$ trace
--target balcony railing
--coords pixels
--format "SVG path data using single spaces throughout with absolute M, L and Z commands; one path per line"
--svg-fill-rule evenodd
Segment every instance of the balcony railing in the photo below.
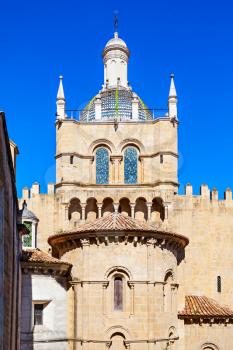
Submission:
M 119 121 L 124 121 L 129 120 L 134 121 L 141 121 L 154 120 L 161 117 L 165 117 L 168 113 L 168 109 L 166 108 L 142 109 L 138 109 L 137 115 L 133 114 L 132 109 L 124 109 L 120 108 L 117 110 L 114 108 L 110 108 L 106 109 L 101 109 L 101 118 L 96 116 L 95 110 L 81 109 L 66 109 L 66 115 L 68 119 L 74 119 L 78 121 L 88 122 L 95 121 L 111 121 L 115 119 Z

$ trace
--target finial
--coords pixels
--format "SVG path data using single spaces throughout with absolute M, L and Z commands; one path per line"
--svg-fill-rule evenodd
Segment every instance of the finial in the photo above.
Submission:
M 60 80 L 57 96 L 57 100 L 61 100 L 59 99 L 65 100 L 64 89 L 63 90 L 63 85 L 62 80 L 63 82 L 63 76 L 61 75 L 60 74 L 59 79 Z
M 177 97 L 177 96 L 174 80 L 174 73 L 171 73 L 170 75 L 171 81 L 170 86 L 169 97 Z
M 115 10 L 114 13 L 114 35 L 116 38 L 116 34 L 118 38 L 118 12 L 119 14 L 118 10 Z

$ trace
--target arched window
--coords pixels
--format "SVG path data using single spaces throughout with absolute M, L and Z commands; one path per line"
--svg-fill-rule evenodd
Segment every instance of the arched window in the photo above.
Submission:
M 133 147 L 127 147 L 124 153 L 124 180 L 125 184 L 136 184 L 137 182 L 138 163 L 137 158 L 138 158 L 137 154 L 137 150 Z
M 109 182 L 109 153 L 107 149 L 103 147 L 100 147 L 96 152 L 96 184 L 108 184 Z
M 123 309 L 123 281 L 122 277 L 115 277 L 114 282 L 114 310 L 117 311 L 122 311 Z

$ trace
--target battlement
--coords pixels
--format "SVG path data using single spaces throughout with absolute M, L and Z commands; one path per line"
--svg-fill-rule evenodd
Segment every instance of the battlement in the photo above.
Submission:
M 24 187 L 22 191 L 22 199 L 24 200 L 28 200 L 26 199 L 32 198 L 38 195 L 43 194 L 40 191 L 40 184 L 36 182 L 35 181 L 30 189 L 28 187 Z M 45 195 L 54 195 L 55 193 L 55 184 L 53 183 L 48 183 L 47 188 L 47 193 L 43 193 L 44 196 Z
M 223 202 L 228 202 L 233 203 L 232 198 L 232 190 L 229 188 L 226 189 L 224 193 L 224 200 L 219 200 L 218 191 L 216 188 L 213 188 L 213 190 L 210 190 L 208 186 L 209 185 L 203 184 L 200 187 L 200 191 L 199 195 L 197 195 L 193 194 L 193 188 L 191 184 L 189 183 L 185 186 L 184 197 L 193 197 L 202 199 L 207 200 L 211 201 L 209 202 L 214 202 L 218 201 L 222 203 Z

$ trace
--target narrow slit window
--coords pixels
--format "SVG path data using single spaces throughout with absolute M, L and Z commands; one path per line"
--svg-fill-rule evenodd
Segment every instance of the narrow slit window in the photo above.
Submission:
M 164 159 L 162 153 L 160 156 L 160 164 L 163 164 Z
M 123 281 L 121 277 L 116 277 L 114 280 L 114 310 L 117 311 L 122 311 L 123 309 Z
M 73 164 L 74 156 L 70 156 L 70 164 Z
M 221 276 L 217 276 L 217 292 L 220 293 L 221 293 L 222 289 L 222 287 Z
M 43 325 L 43 313 L 44 305 L 42 304 L 34 304 L 34 325 Z

